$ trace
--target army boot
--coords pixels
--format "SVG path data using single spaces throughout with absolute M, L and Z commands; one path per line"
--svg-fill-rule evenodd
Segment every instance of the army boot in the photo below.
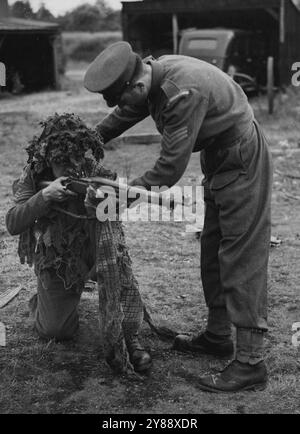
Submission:
M 234 350 L 234 346 L 230 336 L 222 336 L 216 335 L 208 331 L 196 336 L 192 337 L 186 335 L 178 335 L 175 339 L 172 348 L 179 351 L 188 352 L 194 352 L 199 353 L 205 355 L 211 355 L 217 357 L 230 359 L 233 355 Z
M 259 329 L 255 329 L 237 328 L 237 336 L 236 359 L 229 364 L 224 370 L 217 374 L 201 377 L 198 384 L 201 390 L 218 393 L 223 392 L 236 392 L 250 390 L 263 390 L 266 388 L 268 379 L 267 369 L 263 357 L 263 349 L 264 331 Z
M 136 372 L 141 373 L 145 372 L 145 371 L 149 370 L 152 365 L 152 360 L 150 355 L 142 346 L 139 341 L 137 333 L 133 336 L 126 338 L 126 343 L 130 359 L 130 363 L 131 362 Z
M 217 374 L 212 374 L 208 376 L 200 377 L 198 385 L 201 390 L 217 393 L 228 392 L 235 392 L 255 390 L 263 390 L 267 387 L 268 376 L 265 363 L 262 361 L 255 365 L 251 365 L 247 363 L 242 363 L 237 360 L 234 360 L 221 372 Z

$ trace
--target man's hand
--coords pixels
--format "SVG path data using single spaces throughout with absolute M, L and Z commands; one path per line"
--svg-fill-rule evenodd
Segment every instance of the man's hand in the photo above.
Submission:
M 54 201 L 57 202 L 63 202 L 67 200 L 67 199 L 71 197 L 78 196 L 73 192 L 67 189 L 67 187 L 62 183 L 68 179 L 67 177 L 61 177 L 59 178 L 58 178 L 42 190 L 43 197 L 46 202 Z
M 97 196 L 97 192 L 95 188 L 93 186 L 89 185 L 87 188 L 85 199 L 84 201 L 85 207 L 90 208 L 94 208 L 99 204 L 100 200 Z M 103 197 L 104 199 L 104 195 L 103 193 Z
M 97 206 L 99 203 L 99 199 L 97 199 L 96 195 L 97 191 L 93 187 L 89 185 L 87 189 L 86 197 L 85 198 L 84 203 L 88 216 L 94 216 L 95 214 L 95 210 Z

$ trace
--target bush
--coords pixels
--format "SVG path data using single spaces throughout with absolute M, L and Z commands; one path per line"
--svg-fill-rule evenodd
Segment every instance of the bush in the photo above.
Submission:
M 76 61 L 81 61 L 90 62 L 103 50 L 109 45 L 122 39 L 121 32 L 107 32 L 91 33 L 76 32 L 72 33 L 64 33 L 63 36 L 64 51 L 67 58 Z
M 119 10 L 116 11 L 110 8 L 105 0 L 97 0 L 94 5 L 86 3 L 80 5 L 74 9 L 59 17 L 57 19 L 62 29 L 66 31 L 89 31 L 93 32 L 105 30 L 121 30 L 121 14 Z

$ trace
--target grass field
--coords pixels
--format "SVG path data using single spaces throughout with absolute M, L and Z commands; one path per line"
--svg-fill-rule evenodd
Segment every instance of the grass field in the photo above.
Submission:
M 113 375 L 102 359 L 98 341 L 97 292 L 84 293 L 80 306 L 80 333 L 74 341 L 67 343 L 41 342 L 33 332 L 27 304 L 35 289 L 35 280 L 32 270 L 19 264 L 17 256 L 17 239 L 9 236 L 5 228 L 5 215 L 11 204 L 11 183 L 19 176 L 26 159 L 23 147 L 38 130 L 38 121 L 50 113 L 67 111 L 76 112 L 92 126 L 106 114 L 106 108 L 100 98 L 87 92 L 73 83 L 66 91 L 41 93 L 1 100 L 0 111 L 0 149 L 1 153 L 0 218 L 1 266 L 0 291 L 22 285 L 21 294 L 0 311 L 0 319 L 7 327 L 7 346 L 0 349 L 0 413 L 202 413 L 300 413 L 300 354 L 292 345 L 292 324 L 300 321 L 300 297 L 299 292 L 300 270 L 300 222 L 299 179 L 288 177 L 299 172 L 300 156 L 300 132 L 298 120 L 300 113 L 299 95 L 292 90 L 277 99 L 276 114 L 270 118 L 266 113 L 266 104 L 263 98 L 253 100 L 253 105 L 269 139 L 274 158 L 275 172 L 273 199 L 272 233 L 283 241 L 280 247 L 271 249 L 269 279 L 269 330 L 266 346 L 266 358 L 270 375 L 269 387 L 263 392 L 239 393 L 235 395 L 213 395 L 202 392 L 197 388 L 197 376 L 224 366 L 227 362 L 191 355 L 185 355 L 172 351 L 168 342 L 162 342 L 144 325 L 141 335 L 154 360 L 153 371 L 142 381 L 133 381 Z M 138 223 L 126 223 L 126 232 L 136 275 L 139 281 L 141 292 L 155 319 L 181 331 L 196 332 L 205 325 L 207 313 L 201 288 L 199 267 L 200 255 L 199 240 L 185 235 L 183 223 Z M 106 165 L 115 169 L 122 175 L 130 168 L 132 177 L 143 173 L 155 160 L 159 153 L 159 145 L 129 145 L 106 151 Z M 187 183 L 198 183 L 200 179 L 199 157 L 196 153 L 191 160 L 183 181 Z M 132 131 L 139 132 L 153 132 L 153 123 L 147 120 Z

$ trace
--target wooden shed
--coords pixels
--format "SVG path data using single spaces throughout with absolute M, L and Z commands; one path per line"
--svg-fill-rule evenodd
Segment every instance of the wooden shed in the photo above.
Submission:
M 123 2 L 122 15 L 123 33 L 124 39 L 128 41 L 133 45 L 134 49 L 143 55 L 151 54 L 158 55 L 165 53 L 177 52 L 179 36 L 182 30 L 189 28 L 196 28 L 200 29 L 220 27 L 256 31 L 262 33 L 268 48 L 268 56 L 273 56 L 275 60 L 275 68 L 278 84 L 283 85 L 290 84 L 291 78 L 291 69 L 293 64 L 300 61 L 300 10 L 298 0 L 144 0 L 144 1 Z
M 15 92 L 22 90 L 28 91 L 39 90 L 45 88 L 53 88 L 58 89 L 60 86 L 60 72 L 62 72 L 62 61 L 61 32 L 58 25 L 50 23 L 24 19 L 17 19 L 10 16 L 8 4 L 7 0 L 0 0 L 0 62 L 5 65 L 6 71 L 6 86 L 5 90 Z

